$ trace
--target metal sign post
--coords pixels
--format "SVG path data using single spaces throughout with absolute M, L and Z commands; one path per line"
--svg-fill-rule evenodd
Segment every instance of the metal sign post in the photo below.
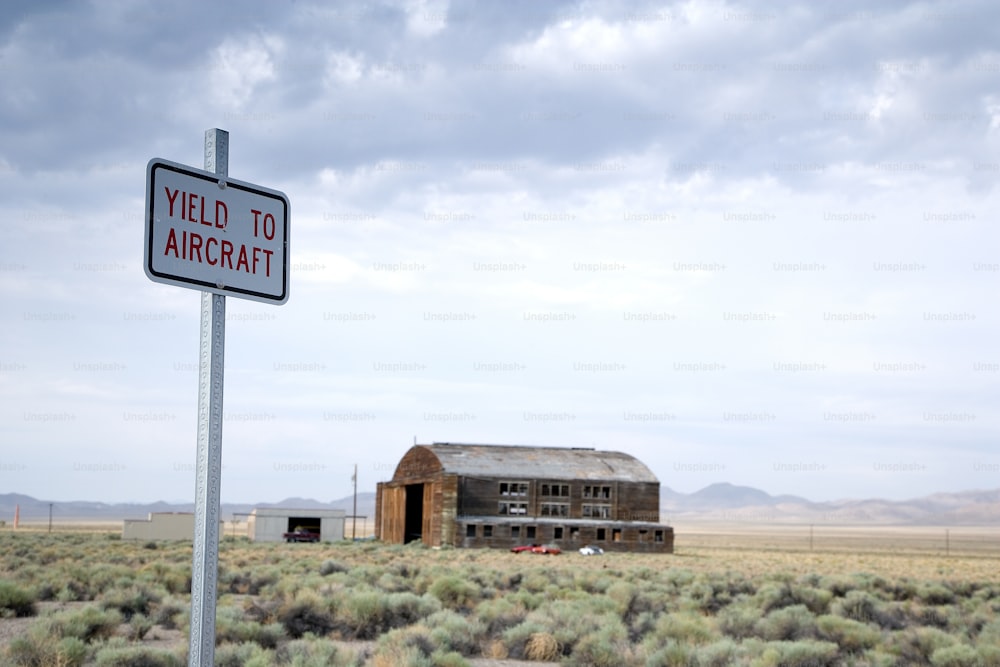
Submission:
M 211 292 L 201 292 L 198 429 L 196 462 L 195 527 L 193 550 L 189 653 L 189 667 L 212 667 L 214 659 L 216 617 L 221 471 L 226 296 Z M 204 169 L 223 176 L 228 176 L 229 133 L 218 128 L 205 131 L 204 150 Z
M 146 224 L 144 246 L 144 272 L 154 282 L 201 290 L 201 313 L 198 424 L 189 654 L 189 667 L 212 667 L 214 662 L 220 522 L 220 503 L 226 295 L 279 305 L 287 302 L 289 285 L 289 202 L 284 193 L 228 177 L 229 132 L 218 129 L 208 129 L 204 138 L 204 171 L 158 158 L 148 161 L 146 172 Z

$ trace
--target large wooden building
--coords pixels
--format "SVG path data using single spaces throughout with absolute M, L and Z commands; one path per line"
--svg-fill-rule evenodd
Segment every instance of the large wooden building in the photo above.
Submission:
M 673 549 L 673 528 L 659 523 L 659 481 L 645 465 L 628 454 L 584 448 L 569 448 L 438 443 L 414 446 L 401 458 L 391 481 L 377 484 L 375 537 L 392 544 L 420 540 L 428 546 L 485 547 L 507 548 L 524 544 L 554 544 L 565 550 L 596 544 L 606 550 L 671 553 Z

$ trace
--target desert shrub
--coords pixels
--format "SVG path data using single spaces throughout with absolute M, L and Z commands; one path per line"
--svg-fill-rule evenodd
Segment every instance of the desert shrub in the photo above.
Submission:
M 325 559 L 320 566 L 319 573 L 323 576 L 327 576 L 338 573 L 348 572 L 350 568 L 342 562 L 332 559 Z
M 218 590 L 236 594 L 259 595 L 265 588 L 278 582 L 279 578 L 278 574 L 270 569 L 264 569 L 256 572 L 252 571 L 230 572 L 224 573 L 220 578 Z
M 270 649 L 277 647 L 286 636 L 283 626 L 277 623 L 267 624 L 259 624 L 249 621 L 244 621 L 231 627 L 230 634 L 230 641 L 243 642 L 254 642 L 263 648 Z
M 562 651 L 558 641 L 551 634 L 544 632 L 533 632 L 527 638 L 524 645 L 523 655 L 527 659 L 533 661 L 541 661 L 550 662 L 556 660 Z
M 399 592 L 410 591 L 411 587 L 410 582 L 406 579 L 398 575 L 388 572 L 384 572 L 374 583 L 374 587 L 382 591 L 394 593 Z
M 68 637 L 53 642 L 52 637 L 43 632 L 29 632 L 27 636 L 17 637 L 11 641 L 4 656 L 12 667 L 47 667 L 51 666 L 70 667 L 79 667 L 84 664 L 88 653 L 87 644 L 78 638 Z
M 976 664 L 980 667 L 1000 667 L 1000 645 L 981 645 L 976 649 L 979 656 L 979 663 Z
M 846 594 L 844 598 L 835 601 L 831 606 L 831 612 L 835 615 L 863 623 L 878 623 L 880 601 L 866 591 L 852 590 Z
M 142 640 L 152 627 L 153 623 L 150 618 L 142 614 L 135 614 L 128 622 L 128 629 L 127 634 L 128 638 L 134 641 Z
M 911 610 L 913 622 L 918 625 L 943 629 L 948 629 L 950 624 L 949 618 L 946 612 L 940 608 L 931 606 L 933 607 L 914 606 Z
M 713 643 L 702 646 L 697 649 L 694 655 L 694 663 L 699 667 L 727 667 L 734 663 L 737 649 L 736 643 L 732 639 L 725 638 Z
M 827 613 L 833 596 L 829 591 L 809 586 L 791 586 L 791 592 L 793 597 L 798 603 L 807 607 L 811 613 L 818 615 Z
M 454 651 L 464 656 L 470 656 L 478 652 L 481 643 L 485 636 L 485 627 L 483 623 L 477 620 L 466 617 L 449 610 L 442 610 L 428 617 L 424 623 L 430 630 L 430 636 L 436 648 L 447 652 Z
M 36 597 L 24 589 L 7 580 L 0 580 L 0 617 L 27 617 L 34 616 L 36 612 Z
M 715 582 L 700 580 L 694 583 L 687 591 L 687 597 L 698 611 L 710 614 L 714 614 L 731 603 L 734 595 L 724 582 Z
M 816 626 L 814 618 L 806 606 L 800 604 L 775 610 L 770 613 L 758 622 L 755 627 L 755 634 L 765 640 L 773 641 L 810 639 L 816 635 Z
M 540 623 L 525 620 L 525 621 L 504 631 L 501 636 L 501 640 L 508 657 L 512 659 L 524 659 L 527 642 L 533 634 L 548 634 Z
M 181 658 L 172 652 L 145 647 L 134 646 L 124 647 L 116 647 L 108 646 L 97 651 L 95 658 L 95 667 L 183 667 L 184 663 Z
M 985 624 L 981 629 L 978 637 L 980 642 L 987 642 L 995 645 L 1000 646 L 1000 617 L 997 617 Z
M 791 587 L 787 582 L 767 582 L 760 587 L 754 597 L 754 604 L 765 614 L 775 610 L 794 605 L 798 603 L 797 598 L 793 595 Z
M 446 607 L 457 608 L 469 606 L 480 598 L 480 590 L 476 585 L 456 576 L 447 575 L 438 578 L 429 588 L 429 593 L 440 600 Z
M 520 590 L 536 593 L 540 593 L 545 592 L 551 583 L 551 579 L 547 573 L 541 570 L 535 569 L 524 574 L 520 584 Z
M 831 575 L 822 577 L 818 585 L 828 591 L 835 597 L 844 597 L 849 592 L 856 589 L 856 583 L 849 577 L 842 575 Z
M 716 618 L 717 626 L 722 633 L 735 639 L 743 639 L 754 636 L 757 623 L 762 620 L 762 614 L 760 609 L 749 602 L 748 604 L 733 604 L 721 611 Z
M 387 594 L 369 589 L 344 591 L 339 598 L 334 619 L 334 629 L 339 630 L 354 638 L 363 639 L 372 639 L 389 630 L 411 625 L 419 620 L 440 610 L 441 604 L 438 599 L 429 595 L 419 596 L 409 592 Z
M 632 618 L 638 611 L 635 606 L 639 596 L 639 589 L 634 583 L 622 581 L 618 581 L 611 585 L 607 590 L 605 594 L 608 598 L 614 602 L 614 609 L 623 619 L 626 623 L 630 622 Z
M 880 604 L 874 608 L 874 617 L 871 621 L 884 630 L 900 630 L 906 628 L 908 625 L 906 614 L 903 609 L 903 605 L 908 603 L 893 602 Z
M 135 571 L 125 565 L 112 563 L 113 559 L 109 556 L 104 563 L 82 569 L 82 581 L 86 581 L 88 599 L 93 599 L 106 591 L 130 586 L 133 582 L 135 577 Z
M 384 598 L 385 613 L 384 611 L 385 624 L 387 628 L 398 628 L 413 624 L 431 615 L 440 610 L 442 606 L 438 599 L 429 595 L 419 596 L 411 592 L 400 592 L 387 594 Z
M 312 638 L 293 640 L 278 648 L 275 652 L 272 660 L 269 664 L 292 665 L 299 667 L 347 667 L 358 664 L 357 657 L 354 652 L 347 649 L 340 648 L 330 641 Z
M 693 650 L 682 644 L 672 640 L 667 645 L 660 648 L 651 654 L 647 659 L 645 663 L 645 667 L 689 667 L 694 664 L 700 665 L 702 663 L 695 663 L 695 654 Z M 723 663 L 727 665 L 730 663 Z
M 486 625 L 486 631 L 489 636 L 497 636 L 507 629 L 516 625 L 522 621 L 528 611 L 521 605 L 516 603 L 505 596 L 481 601 L 474 609 L 474 616 Z
M 92 599 L 92 598 L 86 585 L 78 580 L 72 578 L 67 580 L 56 594 L 56 599 L 62 602 L 82 601 Z
M 666 573 L 666 577 L 663 578 L 664 582 L 668 585 L 679 591 L 687 587 L 695 578 L 695 574 L 689 570 L 682 568 L 673 568 Z
M 347 594 L 342 606 L 337 610 L 336 621 L 356 639 L 372 639 L 376 637 L 383 631 L 384 609 L 384 602 L 385 596 L 381 593 L 371 590 L 362 590 Z
M 820 638 L 837 643 L 843 650 L 853 653 L 857 653 L 875 646 L 878 642 L 881 636 L 880 632 L 865 624 L 851 619 L 830 615 L 823 615 L 816 620 L 816 626 Z
M 955 593 L 943 584 L 937 583 L 926 583 L 917 589 L 917 597 L 926 604 L 933 605 L 941 605 L 952 604 L 955 600 Z
M 979 653 L 971 646 L 963 644 L 956 644 L 949 647 L 936 649 L 930 656 L 930 664 L 934 667 L 982 667 Z
M 327 605 L 318 598 L 312 597 L 302 597 L 279 608 L 275 615 L 276 619 L 285 630 L 290 637 L 297 639 L 308 633 L 321 637 L 330 633 L 334 628 L 334 618 Z
M 956 639 L 947 633 L 936 628 L 924 627 L 919 627 L 904 631 L 892 633 L 885 643 L 888 650 L 899 656 L 901 663 L 906 665 L 929 664 L 930 657 L 935 651 L 952 646 L 956 643 Z
M 216 647 L 215 652 L 214 667 L 249 667 L 254 665 L 262 667 L 273 664 L 275 660 L 272 652 L 251 642 L 236 644 L 225 644 Z
M 525 618 L 524 623 L 532 623 L 540 625 L 545 632 L 553 635 L 562 648 L 564 654 L 570 654 L 577 641 L 608 626 L 624 627 L 620 618 L 614 611 L 613 604 L 608 598 L 601 596 L 594 598 L 589 598 L 586 602 L 566 600 L 554 600 L 529 613 Z
M 149 614 L 151 605 L 160 601 L 161 597 L 148 589 L 133 586 L 127 589 L 113 590 L 103 594 L 100 601 L 103 609 L 113 609 L 120 612 L 125 621 L 130 620 L 136 614 L 145 615 Z
M 88 606 L 79 610 L 62 612 L 45 619 L 50 635 L 57 637 L 73 637 L 87 643 L 91 643 L 112 637 L 122 622 L 122 615 L 117 610 L 102 610 L 94 606 Z
M 241 610 L 233 607 L 221 607 L 217 610 L 216 619 L 216 643 L 220 644 L 228 642 L 237 644 L 250 642 L 255 643 L 263 648 L 274 649 L 285 635 L 283 626 L 277 623 L 267 624 L 260 624 L 252 621 L 246 620 Z
M 471 667 L 472 663 L 465 659 L 460 653 L 453 651 L 446 652 L 438 650 L 433 653 L 430 657 L 431 663 L 434 667 Z
M 607 624 L 595 633 L 589 634 L 581 638 L 575 645 L 570 656 L 570 660 L 573 664 L 586 665 L 593 667 L 624 667 L 640 664 L 623 626 L 620 622 L 616 624 Z
M 370 664 L 376 667 L 434 667 L 430 657 L 434 650 L 434 645 L 425 626 L 412 626 L 393 630 L 381 636 L 376 644 Z
M 154 624 L 159 625 L 166 629 L 174 629 L 178 627 L 177 616 L 184 614 L 188 606 L 178 601 L 170 599 L 164 601 L 158 605 L 152 617 Z
M 709 620 L 702 616 L 691 613 L 663 614 L 656 622 L 653 631 L 655 639 L 662 643 L 672 640 L 685 645 L 698 645 L 708 643 L 714 636 L 712 625 Z
M 788 641 L 768 642 L 758 664 L 780 667 L 833 667 L 838 664 L 837 647 L 834 643 L 812 640 L 803 640 L 801 641 Z
M 534 593 L 524 590 L 518 590 L 503 597 L 516 604 L 523 606 L 526 610 L 531 611 L 540 607 L 548 599 L 545 595 L 538 593 Z

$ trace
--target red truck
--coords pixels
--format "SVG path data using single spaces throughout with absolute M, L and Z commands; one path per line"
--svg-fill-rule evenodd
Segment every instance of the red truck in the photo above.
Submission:
M 320 532 L 313 532 L 304 528 L 296 528 L 294 531 L 283 533 L 283 539 L 287 542 L 320 542 Z

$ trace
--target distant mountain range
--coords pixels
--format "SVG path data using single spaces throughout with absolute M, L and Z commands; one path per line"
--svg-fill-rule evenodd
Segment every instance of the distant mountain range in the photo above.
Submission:
M 1000 489 L 935 494 L 905 501 L 893 501 L 878 499 L 815 502 L 798 496 L 784 495 L 774 496 L 755 488 L 718 482 L 688 495 L 661 486 L 661 521 L 671 524 L 710 522 L 747 524 L 796 523 L 819 523 L 849 525 L 1000 525 Z M 51 502 L 53 521 L 114 521 L 129 518 L 144 518 L 153 512 L 194 512 L 194 503 L 106 503 L 82 501 Z M 293 497 L 273 503 L 222 503 L 221 516 L 226 520 L 248 514 L 256 507 L 279 507 L 293 509 L 342 509 L 350 516 L 353 511 L 353 496 L 327 502 Z M 17 505 L 22 521 L 43 521 L 49 518 L 50 502 L 19 494 L 0 494 L 0 520 L 11 522 Z M 357 514 L 373 520 L 375 512 L 375 493 L 365 492 L 357 495 Z
M 876 499 L 815 502 L 801 497 L 788 495 L 774 496 L 755 488 L 718 482 L 691 494 L 678 493 L 664 487 L 661 492 L 661 520 L 667 523 L 688 523 L 709 521 L 748 524 L 789 523 L 819 523 L 849 525 L 1000 525 L 1000 489 L 935 494 L 911 500 L 895 501 Z
M 194 512 L 194 503 L 171 503 L 160 501 L 152 503 L 105 503 L 85 501 L 51 502 L 53 522 L 82 521 L 109 521 L 146 518 L 149 513 L 172 512 Z M 239 517 L 249 514 L 254 508 L 272 507 L 295 509 L 342 509 L 350 516 L 353 512 L 353 495 L 338 500 L 323 502 L 312 499 L 292 497 L 273 503 L 221 503 L 221 518 L 227 521 L 234 516 Z M 0 520 L 12 522 L 15 509 L 19 505 L 21 521 L 40 521 L 49 519 L 50 502 L 20 494 L 0 494 Z M 357 494 L 357 515 L 374 519 L 375 494 L 370 492 L 362 493 Z

